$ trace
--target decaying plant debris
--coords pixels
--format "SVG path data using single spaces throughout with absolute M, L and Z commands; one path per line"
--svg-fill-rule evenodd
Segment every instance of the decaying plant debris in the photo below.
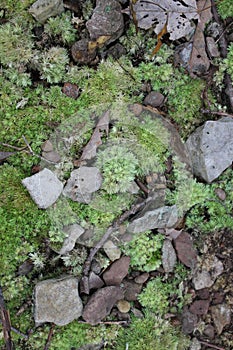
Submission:
M 224 152 L 232 146 L 228 133 L 211 136 L 222 150 L 216 149 L 219 163 L 228 157 L 222 173 L 207 183 L 204 177 L 196 175 L 187 151 L 191 136 L 202 139 L 201 131 L 211 121 L 214 130 L 228 124 L 230 131 L 233 112 L 233 51 L 232 0 L 167 0 L 162 2 L 154 0 L 96 0 L 79 1 L 63 0 L 16 1 L 3 0 L 0 12 L 0 92 L 1 96 L 0 161 L 0 210 L 1 274 L 0 303 L 2 335 L 0 339 L 0 349 L 117 349 L 214 349 L 227 350 L 232 348 L 232 293 L 233 273 L 231 259 L 233 221 L 232 212 L 233 197 L 232 162 L 230 152 Z M 87 178 L 93 170 L 99 173 L 98 186 L 91 192 L 84 178 L 75 179 L 72 198 L 63 192 L 44 209 L 39 208 L 22 183 L 22 179 L 37 179 L 44 169 L 60 181 L 60 187 L 65 188 L 74 172 L 81 169 Z M 80 308 L 76 320 L 67 301 L 71 294 L 79 298 Z M 55 291 L 49 303 L 44 293 L 50 282 Z M 58 318 L 52 316 L 56 300 L 62 300 L 61 287 L 67 299 L 55 306 Z M 40 321 L 43 308 L 47 309 L 45 320 L 35 326 L 34 317 Z M 207 141 L 202 147 L 214 149 Z M 79 287 L 67 289 L 66 284 Z

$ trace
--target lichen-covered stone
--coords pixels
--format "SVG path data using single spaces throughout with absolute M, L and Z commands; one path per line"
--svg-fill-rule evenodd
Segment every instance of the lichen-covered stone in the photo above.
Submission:
M 78 289 L 78 279 L 73 277 L 65 277 L 67 278 L 54 279 L 50 279 L 37 283 L 34 293 L 35 306 L 34 317 L 36 325 L 39 325 L 46 322 L 51 322 L 57 325 L 62 326 L 67 324 L 80 317 L 82 313 L 83 307 L 82 302 L 79 296 Z
M 39 22 L 44 24 L 49 17 L 56 16 L 60 14 L 64 11 L 63 2 L 62 0 L 37 0 L 29 9 L 29 13 L 31 13 L 34 18 Z

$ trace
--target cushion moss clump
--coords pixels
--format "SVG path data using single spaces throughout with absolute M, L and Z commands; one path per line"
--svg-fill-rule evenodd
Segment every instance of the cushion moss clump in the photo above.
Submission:
M 160 234 L 154 234 L 150 231 L 146 231 L 139 236 L 134 239 L 130 242 L 124 245 L 123 250 L 126 255 L 130 256 L 131 260 L 130 262 L 131 266 L 139 270 L 149 272 L 157 269 L 161 264 L 161 251 L 164 239 L 164 235 Z
M 126 349 L 128 344 L 129 349 L 140 350 L 184 350 L 188 348 L 190 344 L 189 338 L 183 334 L 179 328 L 173 326 L 167 321 L 165 321 L 149 312 L 147 312 L 145 318 L 141 319 L 135 318 L 132 321 L 131 325 L 127 328 L 120 330 L 119 335 L 116 341 L 115 350 L 122 350 Z

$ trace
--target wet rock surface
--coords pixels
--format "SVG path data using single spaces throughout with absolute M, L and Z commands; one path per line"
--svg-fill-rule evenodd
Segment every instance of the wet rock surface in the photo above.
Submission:
M 62 326 L 67 324 L 80 317 L 83 309 L 83 305 L 78 292 L 78 279 L 71 277 L 56 279 L 50 279 L 37 283 L 34 293 L 35 301 L 35 310 L 34 315 L 35 323 L 39 325 L 46 322 L 51 322 L 57 325 Z
M 60 195 L 63 189 L 63 185 L 61 181 L 59 181 L 55 174 L 49 169 L 46 168 L 36 174 L 22 180 L 22 184 L 26 187 L 30 194 L 30 195 L 39 208 L 46 209 L 56 202 Z

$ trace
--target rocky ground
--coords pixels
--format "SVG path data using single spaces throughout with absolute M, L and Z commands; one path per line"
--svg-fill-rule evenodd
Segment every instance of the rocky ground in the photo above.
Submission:
M 35 3 L 30 1 L 15 10 L 4 3 L 1 17 L 2 45 L 1 65 L 2 125 L 0 161 L 1 182 L 5 191 L 0 191 L 2 220 L 1 237 L 2 262 L 0 303 L 2 319 L 2 349 L 31 349 L 182 349 L 199 350 L 211 349 L 232 350 L 233 273 L 232 258 L 233 229 L 232 204 L 233 119 L 232 58 L 230 48 L 232 37 L 232 19 L 228 13 L 228 0 L 222 8 L 211 1 L 196 1 L 171 2 L 163 8 L 154 1 L 148 3 L 142 0 L 135 2 L 107 0 L 89 1 L 55 0 L 48 2 L 40 0 Z M 21 26 L 24 32 L 31 35 L 26 41 L 20 36 Z M 28 25 L 28 29 L 23 28 L 22 17 Z

